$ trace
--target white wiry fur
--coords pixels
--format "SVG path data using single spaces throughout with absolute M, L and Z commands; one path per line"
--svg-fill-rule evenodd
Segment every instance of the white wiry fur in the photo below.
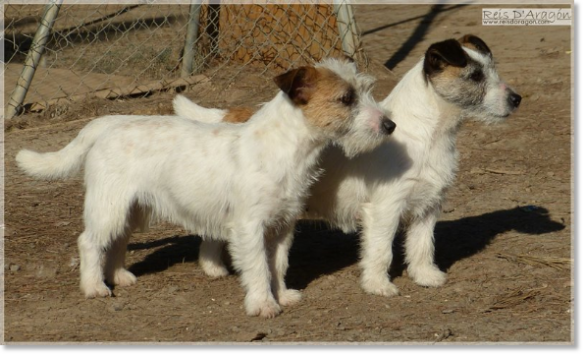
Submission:
M 361 286 L 368 293 L 386 296 L 399 295 L 399 290 L 389 279 L 388 271 L 393 258 L 392 249 L 393 240 L 400 223 L 406 228 L 405 250 L 408 275 L 420 286 L 439 286 L 445 283 L 446 275 L 434 263 L 434 229 L 446 190 L 454 181 L 458 165 L 458 154 L 455 143 L 461 121 L 468 116 L 489 123 L 501 121 L 516 108 L 510 104 L 510 96 L 516 93 L 499 79 L 491 56 L 468 48 L 463 48 L 469 57 L 478 62 L 486 78 L 480 83 L 464 83 L 468 87 L 473 84 L 483 94 L 481 102 L 465 105 L 447 100 L 439 94 L 433 82 L 426 79 L 423 72 L 423 59 L 410 70 L 381 104 L 392 116 L 397 125 L 395 133 L 382 145 L 372 151 L 350 159 L 344 156 L 341 150 L 335 147 L 325 149 L 321 159 L 324 172 L 312 187 L 303 218 L 323 219 L 346 232 L 356 232 L 361 226 Z M 175 114 L 213 123 L 221 121 L 225 112 L 221 110 L 204 108 L 179 95 L 174 101 Z M 217 247 L 202 250 L 206 255 L 200 256 L 209 275 L 214 271 L 225 269 L 218 253 L 221 249 Z M 447 76 L 438 84 L 455 96 L 465 97 L 461 78 L 451 78 Z
M 28 174 L 38 179 L 43 179 L 50 180 L 64 178 L 78 172 L 85 160 L 86 155 L 91 147 L 100 135 L 111 127 L 118 124 L 120 120 L 114 119 L 103 119 L 94 121 L 84 129 L 76 139 L 61 150 L 56 152 L 40 153 L 25 149 L 21 150 L 16 157 L 17 164 Z
M 387 118 L 376 108 L 362 108 L 336 120 L 347 121 L 345 133 L 322 132 L 310 124 L 303 111 L 283 92 L 279 92 L 274 99 L 264 105 L 246 124 L 238 125 L 204 123 L 172 116 L 109 116 L 96 119 L 83 128 L 75 139 L 59 152 L 38 153 L 22 149 L 16 157 L 19 167 L 32 176 L 46 179 L 63 178 L 73 174 L 85 161 L 85 178 L 86 190 L 84 216 L 85 230 L 79 237 L 81 288 L 87 297 L 110 296 L 112 291 L 103 281 L 122 286 L 133 284 L 137 278 L 124 267 L 125 252 L 132 230 L 143 226 L 150 217 L 159 218 L 178 224 L 199 235 L 206 241 L 227 241 L 235 268 L 241 273 L 241 282 L 246 291 L 245 306 L 247 314 L 272 317 L 281 312 L 281 305 L 292 304 L 300 299 L 298 291 L 287 289 L 284 282 L 294 223 L 301 211 L 308 188 L 315 181 L 317 160 L 323 148 L 353 131 L 364 131 L 369 139 L 381 144 L 386 135 L 379 125 Z M 372 142 L 363 141 L 361 147 L 366 150 L 371 148 Z M 369 91 L 358 91 L 357 96 L 369 95 Z M 352 150 L 361 145 L 352 142 Z M 378 126 L 372 127 L 371 122 L 378 122 Z

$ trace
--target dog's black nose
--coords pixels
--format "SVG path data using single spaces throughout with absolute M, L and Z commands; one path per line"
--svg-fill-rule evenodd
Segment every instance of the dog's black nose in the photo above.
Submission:
M 516 108 L 520 105 L 522 98 L 521 96 L 515 93 L 513 93 L 509 95 L 508 99 L 511 105 Z
M 382 125 L 381 125 L 384 131 L 387 135 L 389 135 L 393 133 L 396 127 L 396 124 L 391 120 L 385 117 L 382 120 Z

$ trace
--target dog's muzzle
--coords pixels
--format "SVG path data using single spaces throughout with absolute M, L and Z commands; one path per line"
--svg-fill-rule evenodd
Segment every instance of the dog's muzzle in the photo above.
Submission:
M 515 93 L 513 93 L 508 96 L 508 101 L 511 106 L 515 108 L 519 107 L 520 103 L 521 103 L 522 97 L 519 95 Z
M 381 127 L 385 134 L 389 135 L 393 133 L 396 127 L 396 124 L 391 120 L 386 117 L 385 116 L 382 120 Z

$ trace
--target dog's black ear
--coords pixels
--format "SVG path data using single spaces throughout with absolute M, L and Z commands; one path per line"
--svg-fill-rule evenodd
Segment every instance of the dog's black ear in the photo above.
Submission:
M 426 75 L 429 76 L 434 73 L 442 71 L 446 66 L 453 66 L 462 68 L 467 65 L 467 57 L 459 42 L 453 39 L 447 40 L 433 44 L 429 47 L 425 55 L 424 64 L 423 68 Z
M 476 36 L 471 34 L 467 34 L 462 37 L 458 40 L 463 46 L 466 46 L 476 50 L 483 54 L 487 55 L 491 57 L 492 56 L 492 52 L 491 51 L 487 45 L 483 40 Z
M 310 98 L 310 94 L 318 74 L 317 70 L 314 67 L 304 66 L 289 71 L 274 78 L 274 81 L 281 90 L 288 95 L 293 102 L 298 105 L 302 105 L 307 104 Z

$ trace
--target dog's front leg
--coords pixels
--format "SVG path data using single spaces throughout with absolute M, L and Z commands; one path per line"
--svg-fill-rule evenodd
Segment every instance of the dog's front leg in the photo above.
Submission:
M 297 290 L 286 288 L 285 277 L 288 267 L 288 261 L 289 251 L 294 238 L 294 228 L 295 224 L 291 223 L 279 230 L 273 234 L 268 234 L 266 239 L 269 262 L 272 275 L 272 290 L 280 305 L 283 306 L 289 306 L 295 304 L 301 300 L 301 293 Z
M 361 246 L 361 254 L 360 267 L 362 268 L 361 285 L 366 292 L 372 294 L 386 296 L 395 296 L 399 294 L 399 290 L 390 280 L 388 272 L 393 258 L 392 245 L 400 220 L 400 214 L 387 214 L 388 211 L 401 211 L 401 200 L 395 200 L 390 208 L 385 205 L 368 203 L 364 205 L 362 217 L 363 230 L 361 236 L 362 241 Z
M 255 316 L 259 315 L 266 318 L 273 318 L 281 312 L 281 308 L 274 298 L 271 291 L 270 273 L 264 239 L 264 229 L 261 223 L 248 223 L 236 228 L 235 228 L 228 244 L 228 248 L 231 256 L 234 268 L 241 273 L 241 282 L 246 292 L 245 301 L 245 305 L 246 313 L 251 316 Z
M 439 269 L 434 263 L 434 255 L 435 251 L 434 240 L 434 228 L 441 209 L 439 205 L 422 216 L 415 216 L 412 220 L 406 234 L 405 248 L 406 262 L 408 265 L 407 271 L 409 276 L 413 279 L 416 284 L 423 286 L 434 287 L 439 286 L 444 284 L 446 280 L 446 274 Z

